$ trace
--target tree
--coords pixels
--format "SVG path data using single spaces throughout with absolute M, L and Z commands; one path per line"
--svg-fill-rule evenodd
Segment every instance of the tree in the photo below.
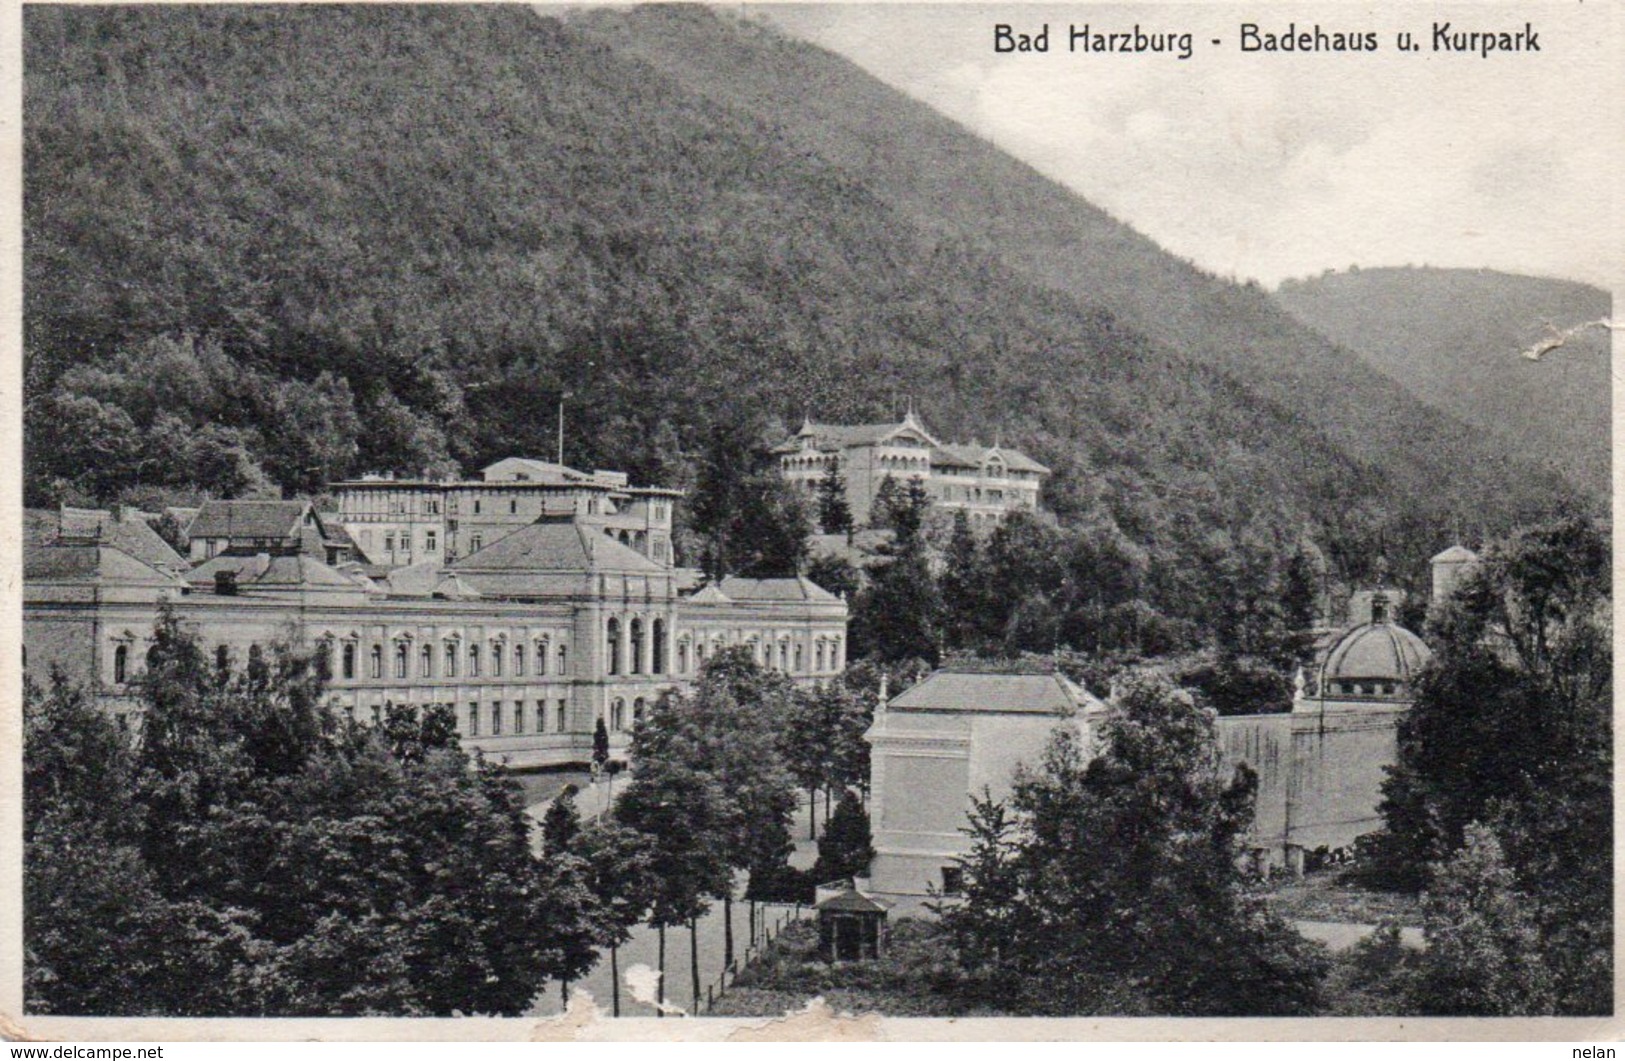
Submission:
M 1019 1010 L 1051 1013 L 1149 1012 L 1171 1014 L 1275 1015 L 1314 1012 L 1325 960 L 1248 893 L 1238 865 L 1241 835 L 1250 822 L 1256 778 L 1243 768 L 1227 782 L 1221 774 L 1213 721 L 1163 679 L 1141 674 L 1125 681 L 1103 724 L 1101 753 L 1089 759 L 1072 729 L 1059 729 L 1039 770 L 1020 773 L 1010 801 L 1016 824 L 1009 826 L 996 806 L 973 807 L 976 845 L 965 864 L 966 901 L 946 917 L 968 965 L 1008 983 Z
M 656 1001 L 664 1002 L 666 929 L 694 922 L 710 908 L 710 901 L 731 893 L 731 869 L 724 845 L 728 832 L 728 810 L 722 788 L 711 777 L 672 757 L 646 757 L 633 749 L 639 767 L 635 778 L 615 803 L 615 820 L 645 836 L 653 885 L 650 892 L 648 922 L 657 929 L 661 979 Z
M 857 597 L 852 611 L 850 636 L 854 655 L 869 656 L 888 663 L 922 659 L 933 667 L 940 661 L 942 640 L 941 624 L 942 608 L 935 577 L 924 551 L 916 543 L 874 571 L 869 587 Z
M 1432 628 L 1435 657 L 1419 683 L 1416 702 L 1399 727 L 1399 755 L 1383 787 L 1384 828 L 1371 842 L 1375 876 L 1389 885 L 1414 889 L 1430 886 L 1431 866 L 1451 863 L 1474 822 L 1490 827 L 1539 928 L 1539 955 L 1554 976 L 1558 1013 L 1579 1014 L 1607 1011 L 1612 979 L 1612 702 L 1609 552 L 1606 537 L 1584 517 L 1569 517 L 1527 529 L 1486 547 L 1477 570 L 1439 611 Z
M 1423 906 L 1427 947 L 1421 955 L 1410 988 L 1411 1004 L 1421 1014 L 1441 1016 L 1536 1016 L 1553 1014 L 1556 1001 L 1553 978 L 1546 966 L 1543 947 L 1530 896 L 1521 893 L 1492 830 L 1476 822 L 1466 829 L 1463 845 L 1447 864 L 1437 867 Z
M 858 568 L 846 557 L 828 553 L 820 553 L 811 557 L 806 566 L 805 575 L 810 581 L 833 594 L 849 600 L 855 597 L 862 583 L 862 575 Z
M 504 1013 L 524 1012 L 548 979 L 574 980 L 596 960 L 598 910 L 581 861 L 563 850 L 531 855 L 529 822 L 517 786 L 498 767 L 466 757 L 444 712 L 394 706 L 380 726 L 339 726 L 322 699 L 322 668 L 310 652 L 283 645 L 250 657 L 243 672 L 214 667 L 171 611 L 160 614 L 138 691 L 144 709 L 141 745 L 134 753 L 111 737 L 107 721 L 62 687 L 39 700 L 30 755 L 29 941 L 32 1002 L 42 1010 L 189 1016 Z
M 611 818 L 595 824 L 576 836 L 575 850 L 586 862 L 588 869 L 588 885 L 598 902 L 599 945 L 610 950 L 612 993 L 612 1015 L 620 1016 L 618 951 L 631 937 L 631 928 L 643 919 L 651 903 L 656 883 L 652 875 L 654 856 L 648 836 Z
M 975 648 L 984 638 L 985 633 L 983 613 L 987 603 L 984 599 L 985 574 L 982 569 L 982 551 L 966 511 L 961 509 L 954 513 L 951 536 L 944 560 L 940 589 L 944 619 L 944 641 L 949 649 Z
M 794 689 L 785 675 L 760 669 L 745 651 L 720 652 L 706 662 L 690 694 L 669 693 L 662 698 L 634 736 L 639 764 L 657 760 L 699 773 L 715 782 L 721 801 L 718 842 L 724 859 L 732 869 L 755 873 L 769 872 L 784 862 L 793 848 L 788 824 L 795 800 L 791 776 L 781 751 L 781 736 L 795 700 Z M 731 875 L 727 886 L 713 894 L 724 902 L 724 961 L 733 958 L 731 910 L 733 892 Z
M 602 770 L 609 764 L 611 754 L 609 734 L 604 718 L 601 716 L 596 719 L 593 738 L 592 763 Z
M 811 521 L 801 499 L 778 474 L 775 459 L 765 438 L 766 428 L 749 417 L 737 420 L 721 419 L 714 421 L 700 461 L 692 507 L 693 528 L 706 540 L 703 569 L 715 580 L 734 573 L 757 577 L 779 577 L 797 574 L 806 556 L 806 534 Z
M 852 513 L 846 496 L 847 488 L 846 480 L 841 468 L 841 458 L 837 454 L 831 461 L 830 470 L 818 481 L 816 494 L 818 519 L 823 532 L 827 534 L 846 534 L 850 537 L 854 527 Z
M 580 815 L 574 801 L 575 789 L 574 785 L 566 785 L 549 804 L 541 823 L 542 834 L 545 847 L 549 850 L 561 851 L 572 850 L 581 831 Z
M 847 789 L 827 820 L 823 834 L 818 841 L 818 858 L 814 871 L 815 880 L 822 882 L 866 876 L 874 854 L 869 817 L 855 793 Z
M 953 937 L 960 962 L 974 980 L 986 973 L 996 974 L 1005 967 L 1008 945 L 1022 937 L 1017 924 L 1026 912 L 1022 894 L 1020 850 L 1016 823 L 1005 804 L 995 801 L 986 789 L 981 796 L 972 796 L 967 825 L 962 831 L 971 839 L 968 854 L 956 859 L 962 878 L 960 902 L 947 897 L 933 905 Z

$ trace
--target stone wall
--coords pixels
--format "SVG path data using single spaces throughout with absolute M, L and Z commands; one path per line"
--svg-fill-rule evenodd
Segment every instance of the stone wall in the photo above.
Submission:
M 1378 808 L 1386 769 L 1397 757 L 1397 724 L 1406 707 L 1368 704 L 1348 705 L 1333 701 L 1304 700 L 1292 714 L 1227 717 L 1218 719 L 1219 740 L 1226 764 L 1246 763 L 1258 774 L 1259 784 L 1252 841 L 1266 863 L 1295 865 L 1296 851 L 1352 848 L 1357 838 L 1382 826 Z

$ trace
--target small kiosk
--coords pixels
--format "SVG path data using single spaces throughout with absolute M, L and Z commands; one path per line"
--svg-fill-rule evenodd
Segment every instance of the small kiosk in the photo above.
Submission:
M 817 904 L 821 954 L 829 961 L 845 961 L 877 958 L 880 954 L 888 908 L 862 894 L 851 886 L 836 895 Z

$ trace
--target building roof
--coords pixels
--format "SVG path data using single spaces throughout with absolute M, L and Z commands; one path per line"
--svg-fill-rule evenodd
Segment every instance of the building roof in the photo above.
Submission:
M 114 546 L 99 544 L 27 544 L 24 549 L 24 582 L 68 582 L 131 587 L 184 590 L 185 584 L 181 579 L 133 556 Z
M 585 473 L 559 463 L 529 458 L 507 457 L 488 466 L 481 470 L 482 479 L 487 482 L 531 482 L 560 485 L 574 485 L 591 483 L 593 477 Z
M 217 573 L 226 572 L 233 574 L 238 588 L 254 588 L 270 590 L 311 589 L 323 590 L 342 589 L 359 593 L 363 590 L 356 580 L 308 555 L 237 555 L 223 554 L 205 561 L 186 575 L 187 581 L 196 587 L 214 588 Z
M 720 604 L 731 603 L 731 599 L 714 583 L 704 586 L 687 599 L 690 604 Z
M 1463 563 L 1476 562 L 1479 558 L 1478 554 L 1460 544 L 1456 544 L 1432 557 L 1429 563 Z
M 931 451 L 932 466 L 975 468 L 979 469 L 995 458 L 1003 463 L 1010 470 L 1030 472 L 1047 475 L 1052 471 L 1018 450 L 1001 447 L 985 447 L 973 444 L 940 444 Z
M 458 573 L 491 574 L 526 572 L 586 572 L 667 573 L 667 569 L 629 547 L 610 538 L 592 525 L 565 518 L 545 517 L 501 538 L 451 565 Z
M 916 433 L 927 443 L 934 446 L 938 444 L 911 411 L 902 421 L 894 422 L 845 425 L 815 423 L 808 419 L 793 437 L 775 448 L 775 452 L 792 452 L 801 449 L 804 440 L 810 440 L 818 449 L 835 450 L 853 447 L 879 444 L 898 434 L 908 431 Z
M 24 511 L 24 542 L 32 545 L 107 544 L 160 571 L 176 573 L 186 570 L 188 563 L 141 517 L 125 513 L 116 514 L 106 510 L 65 507 L 58 510 L 30 509 Z
M 887 710 L 984 713 L 1069 715 L 1079 710 L 1103 705 L 1082 688 L 1060 674 L 1011 674 L 938 671 L 889 701 Z
M 738 602 L 752 602 L 769 601 L 774 602 L 801 601 L 827 603 L 838 602 L 839 598 L 804 577 L 759 579 L 730 576 L 723 579 L 719 587 L 726 599 Z
M 1431 658 L 1431 652 L 1418 636 L 1396 623 L 1384 621 L 1364 624 L 1350 629 L 1331 648 L 1323 668 L 1323 681 L 1367 680 L 1409 682 Z
M 847 889 L 817 904 L 816 909 L 820 912 L 836 912 L 886 915 L 887 911 L 886 907 L 873 899 L 863 895 L 854 888 Z
M 188 538 L 298 538 L 302 520 L 310 507 L 309 502 L 296 500 L 210 500 L 203 504 L 187 530 Z

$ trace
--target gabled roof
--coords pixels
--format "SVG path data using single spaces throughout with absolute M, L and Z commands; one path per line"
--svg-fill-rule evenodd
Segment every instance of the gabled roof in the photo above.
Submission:
M 613 540 L 592 526 L 569 519 L 544 517 L 505 536 L 451 565 L 460 574 L 487 574 L 533 572 L 583 572 L 666 573 L 666 569 L 629 547 Z
M 63 507 L 59 510 L 31 509 L 24 512 L 24 542 L 31 545 L 107 544 L 160 571 L 176 573 L 186 570 L 188 563 L 141 517 L 130 515 L 119 516 L 106 510 Z
M 251 556 L 220 555 L 204 562 L 187 574 L 187 581 L 195 586 L 213 588 L 218 572 L 232 572 L 238 588 L 253 587 L 268 589 L 344 589 L 362 593 L 362 587 L 352 578 L 308 555 L 275 556 L 260 554 Z
M 719 588 L 726 599 L 738 602 L 751 602 L 770 601 L 774 602 L 799 601 L 829 603 L 838 602 L 839 598 L 804 577 L 757 579 L 731 576 L 723 579 Z
M 899 422 L 848 425 L 818 424 L 807 419 L 794 437 L 775 448 L 777 452 L 792 452 L 801 448 L 804 440 L 809 440 L 819 449 L 834 450 L 857 446 L 876 445 L 905 432 L 918 434 L 928 445 L 938 445 L 936 441 L 912 413 Z
M 887 710 L 977 713 L 1070 715 L 1078 710 L 1101 705 L 1098 701 L 1079 686 L 1059 674 L 1011 674 L 938 671 L 891 700 Z
M 688 602 L 692 604 L 721 604 L 732 603 L 731 599 L 714 583 L 705 586 L 688 598 Z
M 1466 563 L 1475 562 L 1479 559 L 1479 555 L 1473 551 L 1459 544 L 1456 544 L 1437 554 L 1430 559 L 1430 563 L 1447 563 L 1451 562 Z
M 991 459 L 996 458 L 1011 470 L 1031 472 L 1047 475 L 1051 470 L 1018 450 L 1001 447 L 984 447 L 979 445 L 941 444 L 932 449 L 931 459 L 933 466 L 980 468 Z
M 208 500 L 203 505 L 187 530 L 188 538 L 298 538 L 305 515 L 310 508 L 309 501 L 289 500 Z
M 29 544 L 24 547 L 24 582 L 64 582 L 146 588 L 184 590 L 185 584 L 180 578 L 146 563 L 114 546 L 94 544 Z

